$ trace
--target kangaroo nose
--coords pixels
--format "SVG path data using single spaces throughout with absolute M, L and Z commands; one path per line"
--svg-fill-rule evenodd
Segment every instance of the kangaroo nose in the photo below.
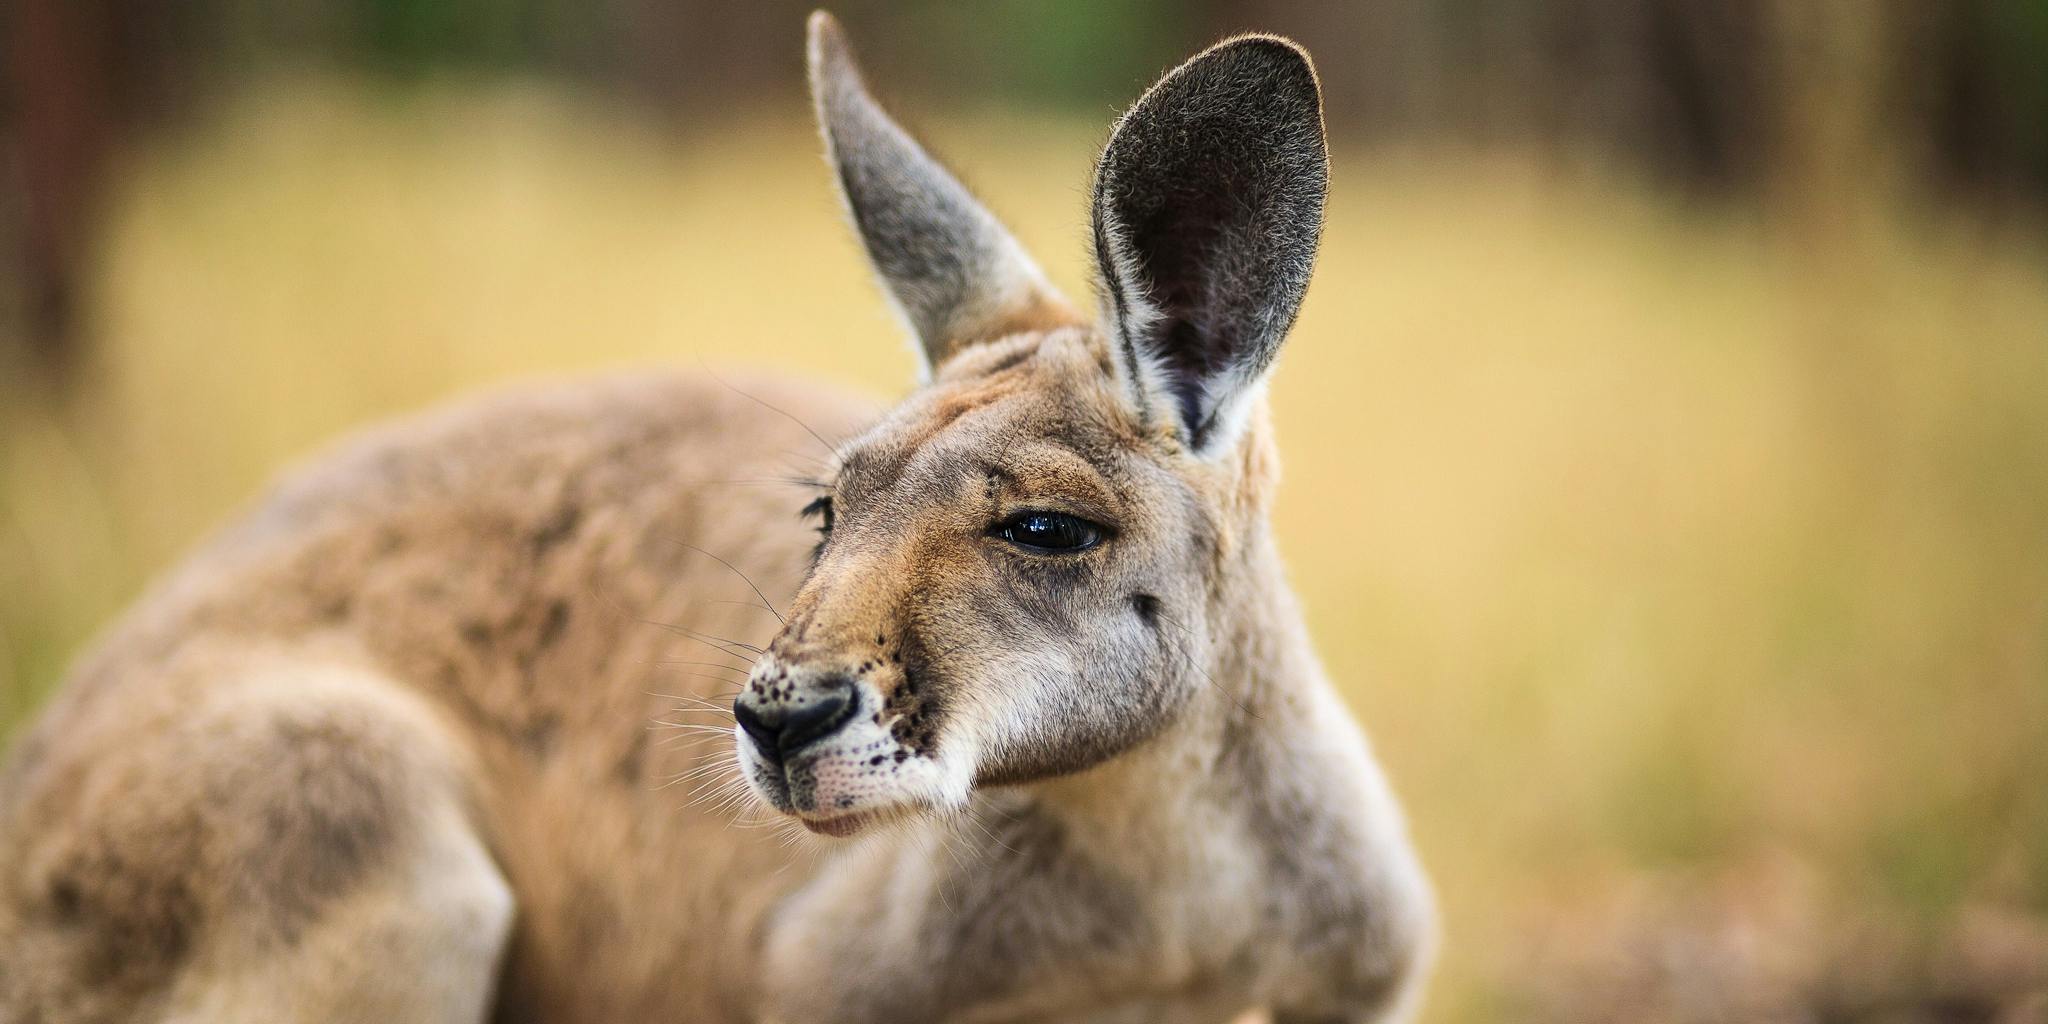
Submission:
M 750 689 L 735 700 L 734 709 L 735 718 L 765 758 L 776 763 L 836 731 L 855 715 L 858 709 L 854 681 L 848 676 L 833 675 L 803 686 L 790 701 L 765 701 Z

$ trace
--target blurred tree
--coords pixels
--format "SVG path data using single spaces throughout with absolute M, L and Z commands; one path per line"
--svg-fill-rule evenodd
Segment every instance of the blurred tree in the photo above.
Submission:
M 177 88 L 212 19 L 201 0 L 13 0 L 0 19 L 5 66 L 0 81 L 8 99 L 0 108 L 0 180 L 8 185 L 0 209 L 0 231 L 7 233 L 0 267 L 8 270 L 9 284 L 0 293 L 0 344 L 25 350 L 31 363 L 60 374 L 71 366 L 79 316 L 80 271 L 92 248 L 96 211 L 122 140 L 143 124 L 175 110 L 185 91 Z
M 1923 155 L 1946 184 L 1998 203 L 2048 194 L 2048 0 L 1982 0 L 1978 2 L 1903 6 L 1901 17 L 1910 20 L 1914 29 L 1900 55 L 1898 91 L 1918 123 Z
M 9 287 L 6 331 L 29 349 L 36 362 L 53 366 L 63 364 L 76 313 L 75 282 L 90 230 L 91 214 L 115 128 L 109 13 L 105 3 L 16 0 L 7 24 L 8 84 L 12 98 L 5 108 L 7 203 L 1 215 L 13 241 L 8 252 Z

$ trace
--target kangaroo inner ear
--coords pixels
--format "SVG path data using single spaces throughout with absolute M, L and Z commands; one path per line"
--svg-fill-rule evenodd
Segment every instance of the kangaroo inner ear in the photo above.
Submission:
M 837 21 L 821 10 L 810 18 L 807 52 L 810 82 L 818 120 L 842 195 L 879 277 L 920 343 L 927 374 L 965 346 L 1017 333 L 1083 323 L 1006 229 L 956 179 L 901 128 L 869 93 Z
M 1328 166 L 1317 79 L 1305 51 L 1278 37 L 1246 36 L 1219 44 L 1166 75 L 1119 121 L 1098 164 L 1092 199 L 1093 234 L 1105 308 L 1141 412 L 1165 403 L 1196 452 L 1217 452 L 1236 438 L 1247 406 L 1295 319 L 1312 271 L 1327 190 Z

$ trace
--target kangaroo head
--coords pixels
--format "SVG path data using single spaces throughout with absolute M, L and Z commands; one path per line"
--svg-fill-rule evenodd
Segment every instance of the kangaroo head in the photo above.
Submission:
M 1253 35 L 1222 42 L 1166 75 L 1119 120 L 1095 170 L 1091 215 L 1101 312 L 1093 322 L 1063 300 L 1001 224 L 881 109 L 867 91 L 837 25 L 821 12 L 810 21 L 809 70 L 818 117 L 841 192 L 877 273 L 920 345 L 923 386 L 832 459 L 829 493 L 811 505 L 825 537 L 787 619 L 736 702 L 741 766 L 759 796 L 818 831 L 840 835 L 903 812 L 961 806 L 976 786 L 1019 784 L 1071 773 L 1112 759 L 1170 727 L 1207 686 L 1203 652 L 1236 588 L 1252 584 L 1273 470 L 1260 428 L 1262 383 L 1306 290 L 1321 225 L 1328 172 L 1317 82 L 1306 54 L 1285 39 Z

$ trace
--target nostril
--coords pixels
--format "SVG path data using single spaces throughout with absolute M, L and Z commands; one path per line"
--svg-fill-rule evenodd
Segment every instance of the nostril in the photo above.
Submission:
M 798 688 L 787 703 L 751 700 L 746 693 L 734 701 L 734 718 L 764 759 L 777 763 L 806 746 L 835 732 L 859 712 L 854 680 L 850 676 L 834 675 L 821 678 Z
M 773 720 L 764 716 L 742 698 L 735 700 L 733 710 L 736 721 L 752 740 L 763 755 L 771 759 L 779 758 L 778 739 L 779 725 Z
M 786 756 L 838 730 L 858 711 L 854 683 L 850 677 L 833 676 L 818 681 L 805 695 L 807 699 L 784 715 L 780 724 L 777 747 L 781 755 Z

